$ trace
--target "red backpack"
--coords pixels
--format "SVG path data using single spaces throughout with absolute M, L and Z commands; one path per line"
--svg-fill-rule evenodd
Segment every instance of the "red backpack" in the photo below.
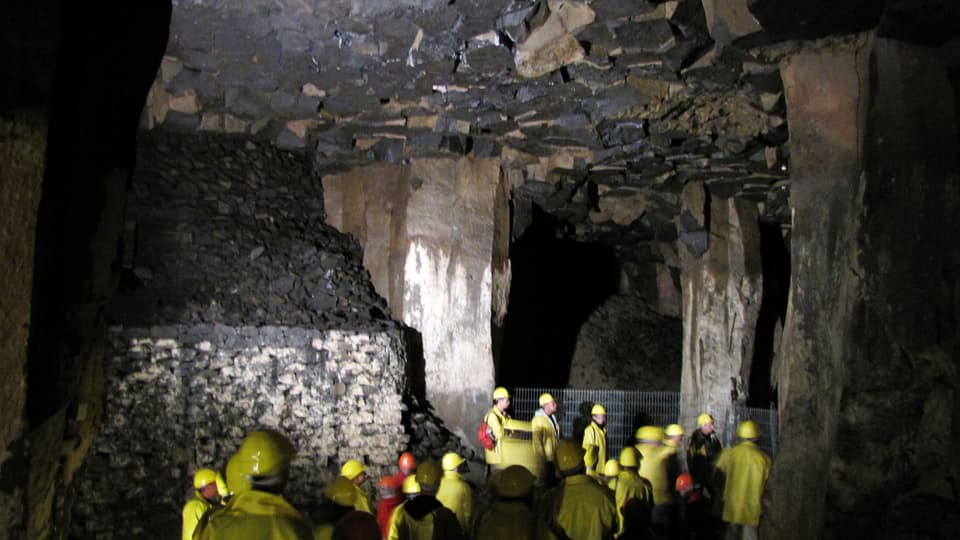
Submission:
M 493 450 L 496 446 L 496 442 L 492 435 L 492 430 L 484 417 L 479 426 L 477 432 L 477 436 L 482 446 L 487 450 Z

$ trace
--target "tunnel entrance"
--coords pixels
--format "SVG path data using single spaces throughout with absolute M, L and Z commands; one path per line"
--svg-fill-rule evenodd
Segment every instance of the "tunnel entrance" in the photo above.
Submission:
M 620 265 L 611 248 L 600 244 L 579 242 L 561 237 L 562 223 L 534 204 L 532 223 L 510 247 L 510 256 L 513 275 L 504 326 L 502 347 L 496 363 L 498 385 L 555 387 L 567 385 L 578 332 L 588 317 L 603 301 L 616 292 L 619 280 Z
M 786 313 L 790 282 L 790 256 L 788 242 L 784 237 L 779 223 L 768 223 L 761 222 L 759 226 L 761 239 L 761 259 L 763 278 L 761 305 L 756 324 L 754 352 L 750 367 L 747 406 L 766 407 L 777 402 L 776 389 L 772 380 L 774 358 L 777 352 L 779 336 L 783 329 Z

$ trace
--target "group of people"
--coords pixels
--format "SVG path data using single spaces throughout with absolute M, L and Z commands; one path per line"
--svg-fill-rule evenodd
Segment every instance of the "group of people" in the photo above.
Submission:
M 539 501 L 540 515 L 548 529 L 559 538 L 643 538 L 670 539 L 757 538 L 761 496 L 771 465 L 771 458 L 758 447 L 759 429 L 753 421 L 743 421 L 738 428 L 739 445 L 724 450 L 715 431 L 714 417 L 705 412 L 698 416 L 696 430 L 689 436 L 686 452 L 681 452 L 685 432 L 678 423 L 662 427 L 650 425 L 640 426 L 635 433 L 636 444 L 623 449 L 618 459 L 607 455 L 606 429 L 606 409 L 596 402 L 590 410 L 591 417 L 580 442 L 563 438 L 555 415 L 559 406 L 549 393 L 539 396 L 539 407 L 531 421 L 532 450 L 540 464 L 539 485 L 549 489 Z M 506 465 L 503 452 L 510 396 L 507 389 L 499 386 L 493 393 L 493 406 L 484 419 L 496 444 L 484 453 L 490 470 Z
M 503 449 L 511 394 L 502 386 L 493 391 L 493 406 L 484 420 L 494 445 L 484 453 L 489 467 L 486 482 L 493 503 L 476 505 L 473 486 L 463 478 L 468 466 L 464 457 L 450 451 L 437 461 L 418 462 L 410 452 L 400 455 L 397 473 L 378 480 L 376 505 L 372 504 L 364 487 L 368 470 L 360 460 L 348 460 L 323 490 L 322 504 L 303 514 L 282 498 L 295 448 L 280 432 L 268 430 L 250 433 L 227 463 L 225 478 L 209 468 L 194 473 L 194 496 L 183 508 L 183 539 L 215 540 L 406 539 L 510 539 L 551 540 L 719 538 L 725 533 L 727 538 L 755 538 L 760 514 L 760 498 L 770 467 L 770 458 L 756 445 L 760 432 L 751 421 L 741 423 L 738 432 L 741 442 L 732 448 L 722 450 L 711 415 L 701 413 L 682 460 L 683 429 L 676 424 L 665 427 L 646 425 L 636 430 L 636 445 L 622 449 L 617 459 L 607 459 L 606 412 L 602 404 L 594 404 L 581 442 L 563 437 L 556 416 L 558 405 L 551 395 L 543 394 L 531 424 L 533 453 L 541 462 L 538 476 L 522 465 L 504 462 Z M 486 510 L 474 517 L 474 508 L 484 506 Z

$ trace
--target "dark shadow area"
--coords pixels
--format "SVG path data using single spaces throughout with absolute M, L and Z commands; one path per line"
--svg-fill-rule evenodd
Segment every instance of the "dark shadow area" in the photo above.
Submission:
M 617 289 L 620 271 L 618 262 L 611 249 L 603 245 L 582 243 L 557 236 L 562 223 L 534 205 L 531 225 L 511 246 L 512 282 L 504 326 L 502 351 L 496 376 L 498 383 L 508 386 L 562 387 L 567 385 L 578 331 L 591 312 Z
M 765 408 L 776 402 L 776 394 L 771 381 L 771 374 L 775 351 L 777 329 L 782 330 L 785 320 L 790 282 L 790 253 L 778 223 L 766 223 L 760 222 L 759 226 L 761 238 L 761 261 L 763 272 L 762 299 L 755 332 L 754 354 L 751 362 L 748 383 L 748 406 Z

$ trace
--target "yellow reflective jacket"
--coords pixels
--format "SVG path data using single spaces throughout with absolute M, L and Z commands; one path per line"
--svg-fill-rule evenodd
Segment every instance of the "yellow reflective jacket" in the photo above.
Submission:
M 644 443 L 640 443 L 634 446 L 640 453 L 642 457 L 638 474 L 649 481 L 653 490 L 653 505 L 662 505 L 674 503 L 674 486 L 668 485 L 667 472 L 667 460 L 675 453 L 675 449 L 670 449 L 660 445 Z
M 212 504 L 202 497 L 194 496 L 184 506 L 182 510 L 182 540 L 191 540 L 198 523 L 207 511 L 212 508 Z
M 505 426 L 507 415 L 494 406 L 487 414 L 484 419 L 490 428 L 496 443 L 494 450 L 485 450 L 485 459 L 487 464 L 498 464 L 502 463 L 502 442 L 505 432 Z
M 398 506 L 391 517 L 387 540 L 458 540 L 463 538 L 459 523 L 455 514 L 444 506 L 434 497 L 427 495 L 421 495 Z
M 593 479 L 583 474 L 564 478 L 560 485 L 547 492 L 541 504 L 541 517 L 558 537 L 565 537 L 575 540 L 603 540 L 612 539 L 619 527 L 617 512 L 613 499 L 609 494 L 609 490 L 599 484 Z
M 636 471 L 628 470 L 624 470 L 619 473 L 615 495 L 615 501 L 620 524 L 620 528 L 619 532 L 623 532 L 624 523 L 622 509 L 626 502 L 632 499 L 637 499 L 644 503 L 648 510 L 653 508 L 653 493 L 649 482 L 639 476 Z
M 531 422 L 532 442 L 534 455 L 543 463 L 549 462 L 554 464 L 556 446 L 559 439 L 559 423 L 555 429 L 553 423 L 541 407 L 535 414 Z
M 480 518 L 474 540 L 555 540 L 556 536 L 552 534 L 544 522 L 523 502 L 515 501 L 499 501 L 493 507 Z
M 454 512 L 463 531 L 469 531 L 472 517 L 472 490 L 469 484 L 461 479 L 460 474 L 455 471 L 444 471 L 436 497 L 439 502 L 445 507 Z
M 355 510 L 361 511 L 373 514 L 372 508 L 366 492 L 358 485 L 351 483 L 355 491 L 356 495 L 354 505 Z
M 721 477 L 723 483 L 721 503 L 723 508 L 722 518 L 725 522 L 754 526 L 758 526 L 761 509 L 761 497 L 771 466 L 771 458 L 753 442 L 745 441 L 732 448 L 723 450 L 716 463 L 717 475 Z
M 598 475 L 603 471 L 599 471 L 607 461 L 606 450 L 606 438 L 604 430 L 595 421 L 591 421 L 584 431 L 582 446 L 585 451 L 584 460 L 587 470 L 587 475 Z
M 235 495 L 225 507 L 208 513 L 200 522 L 194 537 L 198 540 L 313 540 L 313 532 L 310 522 L 280 496 L 262 491 L 250 490 Z

